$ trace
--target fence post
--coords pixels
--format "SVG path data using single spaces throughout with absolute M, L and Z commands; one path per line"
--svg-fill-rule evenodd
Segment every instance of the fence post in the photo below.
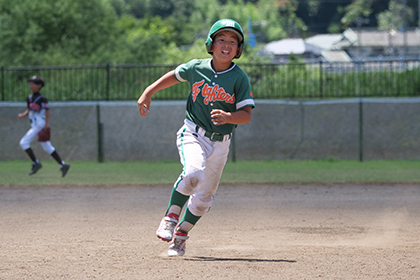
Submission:
M 106 65 L 106 72 L 107 76 L 106 81 L 106 100 L 109 101 L 109 95 L 110 79 L 110 65 L 109 61 Z
M 1 100 L 4 101 L 5 101 L 4 85 L 4 66 L 2 66 L 1 69 Z
M 362 162 L 363 162 L 363 104 L 361 96 L 359 99 L 359 161 Z
M 320 98 L 322 98 L 323 94 L 323 62 L 321 58 L 319 60 L 320 76 Z
M 104 161 L 103 150 L 103 125 L 100 121 L 100 107 L 99 102 L 96 106 L 97 122 L 97 137 L 98 141 L 97 145 L 98 153 L 98 162 L 102 163 Z
M 236 152 L 235 137 L 235 129 L 232 133 L 231 144 L 231 150 L 232 158 L 232 162 L 236 162 Z
M 304 140 L 304 136 L 305 128 L 304 130 L 305 124 L 305 116 L 304 103 L 301 101 L 299 101 L 299 103 L 301 110 L 301 116 L 300 121 L 301 119 L 300 135 L 298 144 L 296 145 L 294 150 L 290 156 L 289 155 L 290 159 L 294 159 L 295 156 Z

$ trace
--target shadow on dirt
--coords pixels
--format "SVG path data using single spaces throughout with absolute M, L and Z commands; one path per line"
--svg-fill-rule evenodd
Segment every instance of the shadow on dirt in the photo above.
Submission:
M 273 259 L 262 259 L 242 258 L 227 258 L 207 257 L 203 257 L 195 256 L 190 258 L 186 258 L 183 260 L 190 261 L 230 261 L 249 262 L 281 262 L 294 263 L 297 261 L 293 260 Z

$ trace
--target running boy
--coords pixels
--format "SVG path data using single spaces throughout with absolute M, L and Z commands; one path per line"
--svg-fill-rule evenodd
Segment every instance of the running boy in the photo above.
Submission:
M 28 155 L 32 161 L 32 168 L 29 174 L 30 175 L 36 174 L 38 170 L 42 168 L 42 165 L 36 157 L 29 144 L 37 137 L 39 132 L 43 129 L 49 127 L 50 114 L 48 101 L 46 97 L 40 94 L 40 89 L 44 86 L 44 82 L 42 78 L 34 76 L 32 78 L 27 80 L 29 83 L 29 88 L 32 94 L 27 97 L 27 109 L 22 113 L 18 114 L 19 120 L 27 116 L 29 117 L 32 126 L 22 138 L 19 143 L 21 147 Z M 44 142 L 40 142 L 42 148 L 56 160 L 60 165 L 62 174 L 62 178 L 66 175 L 71 165 L 64 163 L 49 140 Z
M 188 238 L 188 233 L 202 216 L 210 209 L 224 168 L 227 161 L 231 136 L 237 125 L 250 122 L 254 105 L 250 82 L 246 73 L 231 61 L 240 57 L 244 46 L 244 35 L 241 27 L 236 21 L 229 19 L 222 19 L 213 24 L 209 32 L 206 43 L 207 52 L 212 55 L 213 59 L 192 60 L 188 63 L 179 65 L 175 70 L 170 71 L 146 88 L 138 100 L 138 105 L 141 117 L 145 117 L 150 109 L 152 95 L 158 91 L 167 88 L 180 82 L 190 82 L 191 92 L 187 100 L 186 113 L 186 118 L 183 125 L 177 133 L 177 145 L 181 162 L 183 166 L 183 171 L 174 185 L 166 213 L 161 222 L 156 233 L 158 238 L 171 243 L 168 250 L 168 256 L 182 256 L 185 252 L 185 242 Z M 187 206 L 181 219 L 179 217 L 186 202 Z

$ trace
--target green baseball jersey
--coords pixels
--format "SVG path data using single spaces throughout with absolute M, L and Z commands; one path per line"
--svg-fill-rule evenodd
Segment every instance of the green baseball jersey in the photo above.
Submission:
M 233 63 L 232 67 L 222 72 L 216 72 L 211 65 L 211 59 L 195 59 L 180 65 L 175 70 L 175 76 L 178 81 L 183 82 L 189 82 L 191 87 L 191 92 L 187 100 L 186 113 L 186 118 L 193 122 L 207 131 L 223 134 L 229 134 L 235 129 L 237 125 L 229 124 L 215 126 L 211 120 L 210 114 L 213 109 L 220 109 L 227 112 L 235 112 L 249 106 L 254 109 L 255 105 L 250 82 L 246 73 L 237 65 Z

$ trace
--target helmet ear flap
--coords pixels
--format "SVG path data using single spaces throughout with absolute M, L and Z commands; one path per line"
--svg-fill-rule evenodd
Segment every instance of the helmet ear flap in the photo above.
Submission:
M 241 43 L 238 48 L 237 53 L 235 57 L 237 59 L 239 59 L 241 57 L 243 50 L 244 45 L 245 44 Z
M 207 53 L 212 54 L 213 52 L 212 53 L 211 49 L 213 45 L 213 41 L 211 37 L 209 36 L 206 41 L 206 47 Z
M 208 52 L 209 54 L 213 54 L 212 48 L 213 46 L 213 41 L 214 40 L 210 39 L 210 42 L 208 46 Z

